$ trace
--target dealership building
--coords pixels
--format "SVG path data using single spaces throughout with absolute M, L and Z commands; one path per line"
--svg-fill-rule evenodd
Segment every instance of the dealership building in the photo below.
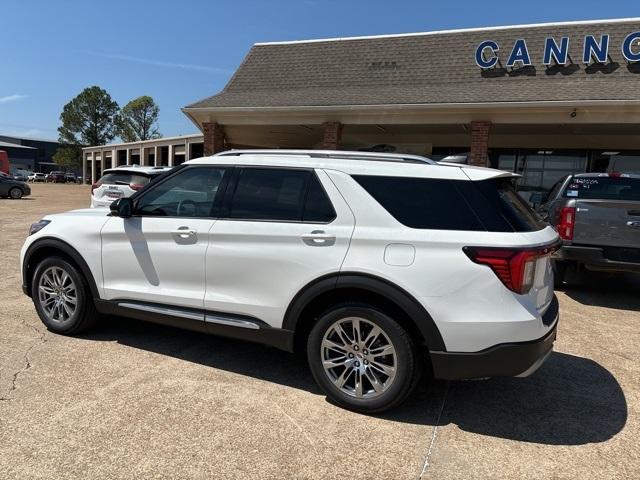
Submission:
M 320 148 L 414 153 L 514 171 L 522 175 L 518 186 L 523 192 L 546 191 L 563 175 L 576 172 L 640 169 L 640 19 L 618 19 L 331 39 L 259 43 L 254 45 L 222 91 L 182 108 L 201 132 L 197 135 L 137 143 L 84 148 L 84 169 L 94 180 L 103 168 L 130 163 L 169 165 L 232 148 Z

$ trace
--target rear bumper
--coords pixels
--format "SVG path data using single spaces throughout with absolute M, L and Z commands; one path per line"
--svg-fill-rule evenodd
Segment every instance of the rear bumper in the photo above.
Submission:
M 558 299 L 554 297 L 552 303 L 542 317 L 544 325 L 554 325 L 544 336 L 538 339 L 526 342 L 505 343 L 494 346 L 478 352 L 430 352 L 432 365 L 435 378 L 453 380 L 492 377 L 504 377 L 527 376 L 533 373 L 541 365 L 552 350 L 555 339 L 559 316 Z
M 564 261 L 575 261 L 583 264 L 588 268 L 592 270 L 607 271 L 634 272 L 640 272 L 640 263 L 612 260 L 605 257 L 604 249 L 601 247 L 589 247 L 583 246 L 565 245 L 554 254 L 554 259 Z

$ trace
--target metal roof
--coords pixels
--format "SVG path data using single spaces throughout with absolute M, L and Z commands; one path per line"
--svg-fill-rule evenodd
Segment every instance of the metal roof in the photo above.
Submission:
M 0 142 L 0 148 L 4 147 L 7 148 L 13 148 L 26 149 L 37 150 L 37 148 L 22 145 L 18 144 L 1 141 Z

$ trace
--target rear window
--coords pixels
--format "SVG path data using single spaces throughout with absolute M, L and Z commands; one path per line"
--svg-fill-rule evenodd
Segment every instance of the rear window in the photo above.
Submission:
M 499 178 L 473 182 L 462 182 L 468 184 L 466 197 L 474 207 L 474 209 L 481 218 L 488 231 L 505 232 L 524 232 L 541 230 L 547 225 L 520 195 L 516 191 L 513 178 Z M 476 192 L 479 192 L 481 196 L 477 196 Z
M 145 185 L 150 181 L 149 177 L 145 175 L 126 172 L 112 172 L 108 173 L 105 173 L 100 179 L 97 183 L 111 185 L 115 184 L 126 185 L 132 184 Z
M 355 180 L 387 211 L 402 224 L 411 228 L 474 231 L 515 232 L 541 230 L 545 225 L 538 216 L 516 192 L 511 181 L 507 179 L 493 179 L 482 181 L 464 181 L 418 178 L 368 176 L 354 176 Z
M 640 201 L 640 179 L 624 177 L 574 177 L 567 186 L 563 195 L 566 198 L 590 199 L 623 200 Z

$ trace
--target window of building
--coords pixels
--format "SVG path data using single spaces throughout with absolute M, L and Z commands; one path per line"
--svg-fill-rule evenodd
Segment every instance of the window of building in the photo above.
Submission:
M 613 172 L 636 173 L 640 173 L 640 152 L 634 151 L 617 151 L 611 150 L 609 151 L 594 151 L 592 154 L 590 171 L 595 172 Z
M 557 151 L 551 150 L 520 150 L 518 154 L 516 172 L 523 176 L 518 180 L 518 190 L 532 192 L 547 191 L 560 179 L 569 174 L 585 172 L 587 167 L 587 163 L 588 156 L 586 151 L 567 151 L 565 150 Z

